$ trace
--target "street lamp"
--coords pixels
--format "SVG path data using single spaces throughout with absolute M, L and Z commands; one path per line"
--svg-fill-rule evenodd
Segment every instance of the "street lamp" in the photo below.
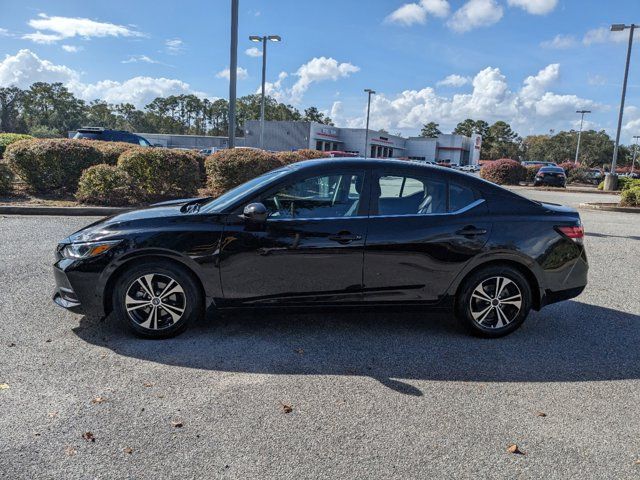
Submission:
M 634 151 L 632 159 L 631 172 L 629 173 L 633 174 L 634 173 L 634 169 L 635 161 L 637 156 L 638 144 L 638 139 L 640 139 L 640 135 L 636 135 L 632 138 L 636 140 Z
M 623 115 L 627 84 L 634 32 L 637 25 L 633 24 L 629 25 L 621 24 L 613 24 L 610 28 L 612 32 L 619 32 L 628 29 L 630 30 L 623 85 L 620 106 L 615 144 L 611 168 L 611 171 L 605 176 L 604 190 L 611 191 L 617 189 L 617 178 L 616 169 Z
M 581 120 L 579 133 L 578 138 L 577 147 L 575 157 L 574 164 L 577 164 L 579 155 L 581 136 L 582 129 L 583 127 L 584 115 L 592 112 L 588 110 L 579 110 L 575 112 L 581 114 Z
M 367 159 L 368 140 L 369 134 L 369 124 L 370 110 L 371 96 L 376 93 L 374 90 L 370 89 L 365 89 L 364 92 L 368 94 L 367 114 L 366 123 L 365 143 L 364 154 L 364 159 Z
M 282 40 L 280 36 L 276 35 L 260 36 L 253 35 L 249 37 L 250 41 L 258 43 L 262 43 L 262 76 L 261 99 L 260 133 L 260 148 L 264 150 L 264 135 L 265 113 L 265 93 L 266 71 L 267 45 L 267 41 L 278 42 Z

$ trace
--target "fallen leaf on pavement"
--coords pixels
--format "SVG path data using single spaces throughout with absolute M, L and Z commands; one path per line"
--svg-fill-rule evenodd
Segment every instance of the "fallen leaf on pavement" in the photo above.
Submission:
M 539 411 L 537 411 L 536 414 L 537 416 L 542 417 L 546 417 L 547 415 L 546 413 Z
M 5 383 L 0 383 L 0 390 L 9 389 L 9 385 Z
M 130 447 L 125 447 L 123 450 L 124 453 L 131 454 L 133 453 L 133 449 Z
M 44 342 L 49 343 L 53 342 L 52 341 L 51 339 L 48 339 Z
M 16 344 L 12 342 L 8 344 L 8 347 L 15 347 L 16 345 Z
M 95 437 L 92 432 L 88 431 L 84 433 L 83 433 L 82 437 L 85 441 L 90 442 L 95 442 Z
M 634 463 L 634 464 L 639 465 L 640 465 L 640 458 L 638 461 L 637 459 Z
M 281 405 L 284 413 L 287 414 L 292 412 L 293 410 L 292 406 L 288 404 L 285 404 L 281 402 Z
M 48 412 L 48 416 L 52 418 L 58 416 L 58 412 L 56 411 L 51 411 L 53 412 Z
M 102 403 L 106 401 L 106 398 L 99 396 L 95 396 L 91 401 L 92 404 L 98 404 Z
M 172 421 L 171 424 L 174 428 L 182 428 L 183 426 L 183 422 L 179 421 Z
M 148 382 L 144 383 L 143 382 L 143 386 L 149 388 L 147 387 L 151 387 L 155 384 Z
M 510 453 L 514 454 L 525 455 L 525 453 L 521 451 L 517 445 L 515 444 L 510 444 L 507 449 L 507 452 Z
M 76 454 L 76 450 L 72 447 L 71 446 L 67 446 L 65 449 L 65 452 L 67 456 L 72 456 Z

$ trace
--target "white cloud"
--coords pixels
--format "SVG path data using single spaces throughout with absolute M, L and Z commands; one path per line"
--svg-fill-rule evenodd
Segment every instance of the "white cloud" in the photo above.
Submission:
M 105 80 L 94 83 L 85 83 L 80 81 L 80 73 L 63 65 L 56 65 L 49 61 L 42 59 L 28 49 L 22 49 L 14 56 L 8 55 L 0 63 L 0 87 L 15 86 L 25 89 L 35 82 L 60 82 L 66 85 L 78 97 L 88 101 L 99 98 L 111 103 L 131 102 L 138 107 L 142 107 L 158 96 L 163 96 L 193 93 L 202 97 L 207 96 L 201 92 L 194 91 L 186 82 L 175 79 L 144 77 L 140 76 L 124 81 Z
M 621 140 L 628 144 L 636 143 L 632 136 L 639 134 L 640 130 L 640 109 L 634 106 L 627 106 L 624 111 L 624 119 L 626 123 L 623 123 L 622 130 L 623 139 Z M 636 162 L 636 169 L 638 168 L 638 164 Z
M 283 81 L 289 76 L 287 72 L 283 71 L 279 73 L 278 78 L 275 82 L 265 82 L 265 94 L 274 98 L 279 102 L 283 102 L 288 101 L 287 94 L 283 91 L 282 86 Z M 258 87 L 256 93 L 261 93 L 261 87 Z
M 230 68 L 228 67 L 215 74 L 217 78 L 221 78 L 229 80 L 230 78 Z M 248 73 L 246 69 L 242 67 L 237 67 L 237 78 L 240 80 L 246 79 L 248 77 Z
M 619 43 L 628 41 L 629 35 L 629 31 L 619 31 L 613 32 L 608 28 L 602 27 L 587 31 L 583 38 L 583 44 L 588 45 L 613 42 Z M 637 38 L 639 34 L 636 32 L 633 36 Z
M 455 74 L 451 74 L 446 77 L 442 80 L 438 81 L 436 85 L 439 86 L 460 87 L 470 83 L 470 78 Z
M 556 49 L 568 49 L 574 47 L 578 43 L 576 39 L 573 35 L 567 35 L 557 34 L 552 40 L 544 41 L 540 44 L 543 48 Z
M 262 51 L 259 49 L 255 47 L 252 47 L 245 50 L 245 54 L 251 57 L 261 57 L 262 55 Z
M 185 45 L 182 39 L 176 38 L 171 39 L 167 39 L 165 42 L 165 48 L 167 52 L 172 55 L 177 55 L 183 53 L 185 49 Z
M 348 62 L 340 63 L 336 60 L 332 58 L 320 57 L 315 57 L 300 67 L 295 74 L 298 78 L 290 91 L 293 103 L 301 101 L 303 95 L 307 91 L 311 84 L 328 80 L 336 81 L 340 78 L 348 77 L 353 73 L 359 72 L 360 68 Z
M 546 131 L 551 127 L 559 129 L 566 128 L 566 124 L 574 120 L 576 108 L 587 108 L 595 110 L 603 107 L 590 100 L 573 95 L 561 95 L 551 92 L 551 86 L 559 80 L 560 70 L 559 64 L 551 64 L 524 80 L 519 89 L 514 90 L 510 88 L 506 78 L 498 68 L 487 67 L 476 74 L 472 82 L 472 93 L 456 94 L 450 97 L 438 95 L 433 87 L 426 87 L 420 90 L 407 90 L 389 97 L 382 92 L 372 98 L 371 122 L 374 129 L 384 128 L 389 131 L 402 130 L 413 132 L 422 124 L 434 120 L 442 125 L 442 130 L 453 129 L 457 123 L 467 118 L 483 119 L 489 122 L 500 120 L 507 121 L 522 134 Z M 364 115 L 339 122 L 350 126 L 359 127 L 364 125 Z
M 542 15 L 547 14 L 554 10 L 558 3 L 558 0 L 508 0 L 508 5 L 521 8 L 531 14 L 538 15 Z
M 11 36 L 11 34 L 8 30 L 4 28 L 0 28 L 0 37 L 6 37 Z
M 492 25 L 498 22 L 503 17 L 503 8 L 493 0 L 470 0 L 458 10 L 454 14 L 446 24 L 455 31 L 461 33 L 480 27 L 484 27 Z
M 84 48 L 83 47 L 71 45 L 62 45 L 61 47 L 65 52 L 72 53 L 76 53 L 82 50 Z
M 607 84 L 607 80 L 604 76 L 597 74 L 588 74 L 587 79 L 587 81 L 589 85 L 598 86 L 603 86 Z
M 439 17 L 446 17 L 450 11 L 450 6 L 447 0 L 422 0 L 418 3 L 410 3 L 404 4 L 387 16 L 386 21 L 392 23 L 408 26 L 415 24 L 423 24 L 426 22 L 428 15 L 433 15 Z
M 73 17 L 49 16 L 41 12 L 37 18 L 28 21 L 28 25 L 35 29 L 36 32 L 23 35 L 23 39 L 31 40 L 37 43 L 52 43 L 59 40 L 76 37 L 88 38 L 93 37 L 138 37 L 144 35 L 126 26 L 92 20 L 87 18 Z
M 156 64 L 160 64 L 162 63 L 158 61 L 151 58 L 146 55 L 130 55 L 127 59 L 120 62 L 125 64 L 132 63 L 141 63 Z
M 79 81 L 79 73 L 65 66 L 59 65 L 55 65 L 49 61 L 41 59 L 34 53 L 26 48 L 17 52 L 16 55 L 6 55 L 4 60 L 0 61 L 0 86 L 16 86 L 23 89 L 28 88 L 33 82 L 61 82 L 66 84 Z

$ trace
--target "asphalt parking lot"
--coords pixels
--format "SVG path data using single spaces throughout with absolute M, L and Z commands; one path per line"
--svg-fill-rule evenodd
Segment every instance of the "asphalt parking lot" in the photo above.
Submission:
M 53 250 L 58 240 L 95 219 L 85 218 L 0 216 L 0 416 L 0 478 L 45 478 L 293 478 L 638 478 L 640 469 L 640 215 L 581 210 L 590 265 L 590 283 L 581 297 L 534 312 L 520 330 L 501 340 L 469 338 L 446 316 L 411 311 L 325 312 L 302 314 L 237 314 L 205 320 L 175 340 L 145 341 L 132 337 L 110 318 L 103 321 L 73 315 L 51 304 Z M 519 193 L 567 204 L 607 200 L 599 195 L 523 191 Z M 523 455 L 506 452 L 509 444 L 517 444 Z

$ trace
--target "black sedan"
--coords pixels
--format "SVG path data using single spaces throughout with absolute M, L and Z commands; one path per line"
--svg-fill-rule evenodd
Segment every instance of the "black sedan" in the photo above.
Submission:
M 522 324 L 530 310 L 579 295 L 586 285 L 588 267 L 580 218 L 575 210 L 559 205 L 534 202 L 495 185 L 460 172 L 410 162 L 351 159 L 308 160 L 264 174 L 214 199 L 208 198 L 172 201 L 114 216 L 95 223 L 64 239 L 57 247 L 55 303 L 75 312 L 100 316 L 112 313 L 142 337 L 168 337 L 179 333 L 208 309 L 320 306 L 413 306 L 451 309 L 466 328 L 477 335 L 496 337 L 512 332 Z
M 552 166 L 546 166 L 540 168 L 535 177 L 534 182 L 534 186 L 543 186 L 566 187 L 566 175 L 565 171 L 562 167 Z

